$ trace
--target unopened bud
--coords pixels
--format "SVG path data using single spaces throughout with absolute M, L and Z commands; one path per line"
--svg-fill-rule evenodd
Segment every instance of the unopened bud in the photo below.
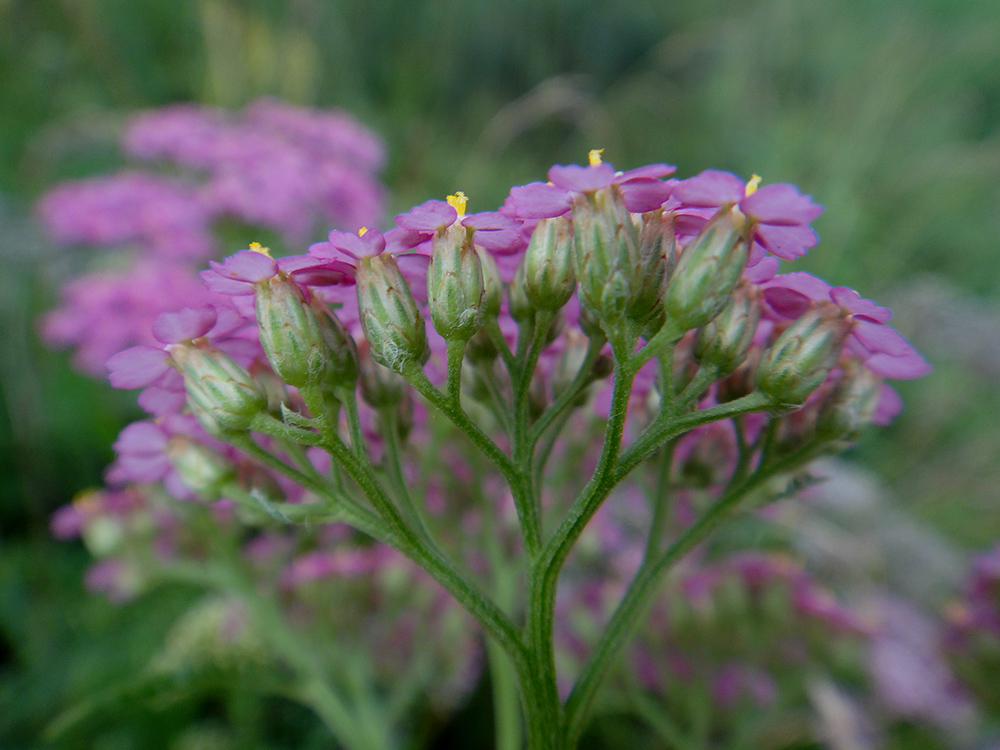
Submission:
M 402 403 L 407 383 L 397 374 L 391 370 L 381 365 L 373 359 L 369 346 L 365 341 L 358 347 L 360 376 L 359 380 L 362 396 L 366 403 L 376 409 L 391 408 L 396 407 Z
M 276 374 L 286 383 L 298 388 L 317 383 L 322 379 L 328 358 L 325 344 L 314 312 L 305 300 L 303 293 L 293 281 L 278 274 L 256 286 L 256 314 L 259 327 L 261 344 Z
M 214 348 L 195 347 L 183 345 L 173 345 L 170 350 L 171 356 L 183 375 L 189 403 L 193 411 L 210 435 L 217 435 L 220 431 L 231 430 L 241 431 L 248 430 L 254 417 L 267 408 L 267 397 L 260 389 L 251 374 L 228 355 Z
M 524 257 L 525 271 L 525 291 L 532 304 L 538 309 L 554 311 L 559 310 L 569 301 L 576 287 L 576 279 L 573 269 L 573 221 L 568 215 L 552 218 L 544 218 L 539 221 L 533 233 Z
M 752 284 L 744 283 L 737 287 L 727 305 L 718 316 L 698 331 L 694 346 L 694 356 L 699 363 L 716 365 L 720 374 L 725 375 L 737 369 L 745 360 L 749 347 L 752 342 L 761 316 L 760 291 Z
M 500 353 L 489 334 L 485 329 L 480 329 L 469 341 L 466 347 L 465 354 L 466 360 L 474 364 L 493 362 Z
M 423 364 L 429 356 L 425 324 L 407 283 L 394 258 L 386 254 L 364 257 L 357 264 L 356 279 L 360 322 L 375 361 L 399 373 L 409 361 L 414 361 Z
M 807 312 L 788 327 L 762 356 L 757 368 L 756 381 L 759 390 L 775 399 L 780 405 L 795 406 L 803 404 L 812 392 L 821 385 L 835 364 L 852 327 L 852 323 L 846 312 L 836 305 L 824 304 Z
M 666 291 L 664 301 L 667 316 L 681 332 L 705 326 L 721 312 L 742 275 L 749 257 L 749 243 L 742 235 L 745 225 L 745 217 L 737 210 L 722 210 L 709 221 L 698 235 L 685 246 Z
M 637 263 L 633 270 L 632 293 L 627 312 L 632 320 L 658 330 L 662 325 L 663 319 L 662 301 L 666 284 L 676 265 L 676 239 L 671 215 L 665 220 L 663 211 L 657 210 L 642 215 Z
M 484 290 L 481 306 L 482 313 L 484 320 L 498 317 L 502 303 L 504 291 L 504 284 L 497 263 L 490 252 L 476 245 L 482 271 Z
M 182 436 L 176 436 L 169 441 L 166 447 L 167 456 L 183 483 L 204 500 L 218 500 L 223 484 L 234 476 L 235 472 L 233 465 L 226 461 L 219 455 L 208 448 Z
M 345 387 L 353 390 L 359 375 L 358 353 L 356 344 L 350 333 L 336 315 L 330 311 L 328 307 L 314 298 L 312 305 L 323 341 L 325 342 L 327 359 L 323 383 L 331 387 Z
M 818 436 L 831 440 L 852 440 L 856 438 L 860 430 L 871 423 L 879 400 L 881 385 L 881 379 L 861 364 L 852 362 L 839 377 L 829 395 L 821 405 L 816 427 Z
M 484 282 L 480 258 L 467 234 L 467 230 L 460 225 L 454 225 L 433 238 L 431 258 L 427 273 L 427 283 L 431 318 L 436 330 L 447 340 L 467 341 L 482 325 L 481 305 L 484 294 Z
M 533 320 L 535 310 L 526 292 L 526 272 L 524 260 L 522 259 L 508 288 L 508 306 L 511 317 L 520 324 Z
M 633 270 L 638 265 L 639 243 L 638 232 L 625 205 L 620 189 L 615 184 L 578 197 L 573 210 L 574 232 L 574 270 L 579 283 L 578 294 L 582 303 L 601 319 L 613 323 L 623 318 L 632 295 L 631 285 Z

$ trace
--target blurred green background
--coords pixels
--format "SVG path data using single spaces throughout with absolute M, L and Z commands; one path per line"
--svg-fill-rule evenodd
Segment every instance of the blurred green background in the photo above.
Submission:
M 80 575 L 87 558 L 81 548 L 48 539 L 47 516 L 82 488 L 99 484 L 117 431 L 137 414 L 131 397 L 71 371 L 66 355 L 43 350 L 33 322 L 81 260 L 47 245 L 32 220 L 32 203 L 57 180 L 104 172 L 121 165 L 114 140 L 129 112 L 185 99 L 236 108 L 265 93 L 299 104 L 346 108 L 387 142 L 390 212 L 461 189 L 472 198 L 471 210 L 494 209 L 512 185 L 538 179 L 552 163 L 578 162 L 595 146 L 618 168 L 658 161 L 674 162 L 685 177 L 710 166 L 797 184 L 827 208 L 816 224 L 822 243 L 797 265 L 894 307 L 897 325 L 937 368 L 923 381 L 900 384 L 907 409 L 891 428 L 867 436 L 849 457 L 875 472 L 899 505 L 962 550 L 982 549 L 1000 537 L 1000 17 L 995 0 L 750 0 L 746 2 L 644 0 L 141 0 L 0 0 L 0 484 L 0 747 L 39 747 L 41 729 L 61 709 L 112 675 L 142 663 L 184 601 L 184 591 L 118 609 L 83 593 Z M 94 735 L 94 747 L 164 747 L 150 718 L 138 714 Z

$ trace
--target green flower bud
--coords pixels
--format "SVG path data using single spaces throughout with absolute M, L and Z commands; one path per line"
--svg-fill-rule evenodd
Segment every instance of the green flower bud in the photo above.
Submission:
M 511 317 L 520 324 L 533 320 L 535 309 L 526 293 L 526 269 L 524 260 L 522 259 L 508 288 L 508 306 Z
M 804 403 L 812 392 L 822 384 L 837 361 L 852 326 L 848 313 L 837 305 L 829 303 L 810 310 L 788 327 L 762 356 L 757 368 L 756 381 L 758 389 L 785 406 L 797 406 Z
M 749 241 L 742 236 L 746 219 L 738 210 L 723 210 L 716 214 L 706 225 L 698 236 L 690 241 L 682 252 L 675 271 L 667 287 L 664 302 L 667 316 L 681 332 L 705 326 L 721 312 L 742 275 L 749 257 Z
M 484 329 L 480 329 L 467 343 L 465 354 L 466 360 L 473 364 L 488 363 L 493 361 L 500 354 L 488 332 Z
M 210 435 L 216 436 L 228 430 L 243 431 L 248 430 L 254 417 L 267 408 L 267 398 L 249 372 L 228 355 L 214 348 L 175 345 L 170 348 L 171 356 L 183 375 L 189 406 Z
M 701 364 L 714 364 L 718 369 L 720 374 L 725 375 L 737 369 L 746 358 L 749 347 L 753 340 L 761 316 L 760 293 L 759 289 L 749 283 L 741 283 L 736 289 L 727 305 L 718 316 L 698 331 L 694 346 L 694 357 Z
M 406 382 L 397 374 L 391 370 L 377 363 L 373 358 L 368 343 L 363 341 L 358 348 L 360 376 L 359 382 L 363 399 L 371 406 L 376 409 L 397 407 L 402 403 L 406 389 Z
M 676 265 L 676 241 L 671 214 L 665 222 L 663 210 L 658 210 L 643 214 L 639 234 L 639 250 L 631 281 L 632 295 L 626 312 L 631 319 L 643 325 L 649 325 L 657 330 L 662 326 L 663 319 L 662 302 L 666 284 Z
M 552 378 L 552 389 L 554 397 L 558 398 L 565 392 L 576 377 L 585 360 L 589 347 L 589 341 L 579 332 L 571 328 L 567 334 L 567 342 L 554 368 Z M 590 367 L 590 371 L 586 374 L 588 383 L 608 377 L 613 372 L 613 360 L 602 353 Z M 581 406 L 586 402 L 587 394 L 586 388 L 572 405 Z
M 573 221 L 567 215 L 553 218 L 544 218 L 539 221 L 533 233 L 524 257 L 525 271 L 525 290 L 528 298 L 536 309 L 555 311 L 560 309 L 569 301 L 576 287 L 576 279 L 573 269 Z
M 204 500 L 214 500 L 219 498 L 223 484 L 235 476 L 235 467 L 215 452 L 182 436 L 176 436 L 169 441 L 166 448 L 166 454 L 184 484 L 199 495 Z
M 821 405 L 816 427 L 818 436 L 830 440 L 853 440 L 864 427 L 871 423 L 879 400 L 882 380 L 862 365 L 852 361 L 838 379 L 831 392 Z
M 427 273 L 427 283 L 431 318 L 436 330 L 447 340 L 467 341 L 481 326 L 483 317 L 481 306 L 485 289 L 481 261 L 468 236 L 468 231 L 460 225 L 454 225 L 433 238 L 431 258 Z
M 374 361 L 400 373 L 408 361 L 415 361 L 422 364 L 430 357 L 425 325 L 418 306 L 394 258 L 386 254 L 364 257 L 358 263 L 356 277 L 360 321 Z
M 256 315 L 259 327 L 261 344 L 276 374 L 287 384 L 298 388 L 319 382 L 322 378 L 330 357 L 314 311 L 305 300 L 302 292 L 295 283 L 281 274 L 258 284 L 256 288 Z
M 499 316 L 504 292 L 504 285 L 496 261 L 488 251 L 476 246 L 482 270 L 484 289 L 481 308 L 484 319 L 495 318 Z
M 579 282 L 578 292 L 581 302 L 599 318 L 612 323 L 622 318 L 631 300 L 634 269 L 639 265 L 639 241 L 638 232 L 626 207 L 619 188 L 613 186 L 581 195 L 575 203 L 573 212 L 574 230 L 574 270 Z
M 324 376 L 324 384 L 333 387 L 345 387 L 353 390 L 359 375 L 358 353 L 356 344 L 352 336 L 337 316 L 325 304 L 314 298 L 311 305 L 316 318 L 321 336 L 326 346 L 327 361 Z

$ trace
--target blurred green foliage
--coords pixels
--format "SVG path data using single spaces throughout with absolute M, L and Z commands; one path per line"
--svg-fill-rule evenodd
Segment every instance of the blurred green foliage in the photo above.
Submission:
M 35 747 L 31 739 L 58 707 L 89 693 L 150 649 L 180 605 L 173 600 L 116 609 L 83 596 L 79 583 L 81 552 L 46 541 L 46 515 L 85 485 L 98 484 L 116 431 L 136 413 L 129 397 L 72 373 L 63 355 L 45 352 L 34 338 L 32 318 L 52 303 L 55 288 L 81 261 L 52 251 L 27 225 L 31 202 L 58 179 L 99 172 L 120 164 L 113 139 L 131 111 L 187 99 L 236 108 L 263 94 L 351 111 L 386 139 L 391 157 L 385 175 L 395 210 L 462 188 L 477 211 L 497 206 L 510 186 L 539 178 L 551 163 L 580 162 L 588 148 L 604 146 L 606 159 L 623 168 L 660 160 L 678 164 L 682 176 L 710 166 L 798 184 L 828 209 L 817 223 L 822 245 L 795 266 L 857 288 L 864 296 L 905 298 L 908 280 L 927 273 L 953 290 L 959 308 L 969 296 L 996 314 L 1000 292 L 1000 25 L 995 0 L 755 0 L 746 3 L 631 0 L 148 0 L 0 0 L 0 279 L 0 746 Z M 866 438 L 853 455 L 880 473 L 907 508 L 965 547 L 982 547 L 1000 536 L 1000 437 L 996 371 L 979 370 L 900 318 L 898 325 L 938 367 L 930 378 L 901 386 L 908 408 L 892 428 Z M 119 737 L 94 734 L 81 747 L 166 747 L 124 723 Z M 1000 349 L 1000 325 L 980 331 L 981 347 Z M 188 720 L 200 710 L 188 704 L 173 720 Z

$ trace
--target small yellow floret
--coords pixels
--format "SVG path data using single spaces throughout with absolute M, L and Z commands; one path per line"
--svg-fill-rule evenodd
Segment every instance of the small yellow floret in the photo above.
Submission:
M 588 154 L 589 166 L 597 166 L 601 164 L 602 160 L 601 156 L 604 150 L 605 149 L 591 149 Z
M 754 194 L 757 190 L 762 178 L 754 173 L 748 182 L 747 182 L 745 190 L 745 197 L 748 197 Z
M 270 249 L 266 247 L 263 247 L 260 243 L 256 242 L 251 242 L 249 246 L 249 250 L 256 252 L 266 255 L 270 257 Z
M 368 228 L 364 226 L 362 226 L 358 231 L 358 237 L 362 237 L 368 232 Z
M 462 191 L 458 191 L 453 195 L 449 195 L 446 199 L 449 205 L 456 209 L 457 212 L 460 217 L 465 215 L 467 201 L 468 201 L 467 197 Z

